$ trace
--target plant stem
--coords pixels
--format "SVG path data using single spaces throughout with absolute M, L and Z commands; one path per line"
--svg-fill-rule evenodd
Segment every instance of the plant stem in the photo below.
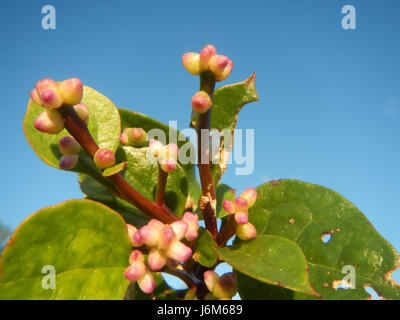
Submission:
M 231 215 L 225 219 L 221 226 L 220 231 L 217 238 L 217 243 L 220 247 L 221 246 L 225 245 L 227 241 L 235 235 L 235 233 L 236 223 L 233 215 Z
M 209 159 L 209 134 L 212 106 L 205 114 L 199 114 L 198 122 L 196 126 L 198 147 L 198 165 L 203 197 L 203 201 L 201 201 L 201 206 L 206 226 L 215 240 L 218 234 L 216 215 L 216 197 L 211 172 L 211 167 Z M 205 91 L 210 97 L 212 99 L 215 87 L 215 77 L 210 71 L 206 71 L 200 74 L 200 90 Z M 207 129 L 206 134 L 202 134 L 202 129 Z M 206 141 L 202 140 L 206 138 Z
M 127 201 L 146 214 L 165 223 L 170 223 L 179 220 L 165 205 L 159 205 L 146 198 L 127 183 L 125 179 L 118 173 L 117 174 L 107 177 L 113 184 L 119 192 L 117 196 Z M 57 110 L 65 117 L 65 127 L 67 130 L 77 141 L 89 155 L 93 158 L 95 153 L 99 148 L 88 130 L 87 126 L 79 117 L 73 108 L 68 105 L 63 105 Z
M 168 173 L 167 173 L 162 170 L 160 165 L 158 163 L 158 183 L 156 193 L 156 199 L 155 197 L 156 204 L 160 205 L 164 205 L 164 197 L 165 191 L 168 175 Z

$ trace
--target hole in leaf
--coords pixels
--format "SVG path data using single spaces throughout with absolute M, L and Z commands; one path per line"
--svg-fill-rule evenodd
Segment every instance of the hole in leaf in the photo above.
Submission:
M 327 232 L 323 234 L 322 234 L 320 239 L 322 239 L 320 240 L 324 243 L 328 243 L 331 239 L 332 236 L 331 233 Z
M 381 297 L 379 295 L 372 287 L 368 286 L 364 286 L 365 291 L 372 296 L 369 298 L 372 300 L 381 300 Z

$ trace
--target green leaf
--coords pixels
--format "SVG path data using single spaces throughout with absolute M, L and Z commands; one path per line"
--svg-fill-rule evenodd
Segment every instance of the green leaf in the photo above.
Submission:
M 337 193 L 327 188 L 295 180 L 276 180 L 263 185 L 258 188 L 258 198 L 256 204 L 249 210 L 249 219 L 256 227 L 259 235 L 267 234 L 283 237 L 297 243 L 304 253 L 308 265 L 310 283 L 323 299 L 366 299 L 371 296 L 365 291 L 365 286 L 370 286 L 382 297 L 388 299 L 400 299 L 400 285 L 391 278 L 391 273 L 400 266 L 400 257 L 393 247 L 377 232 L 366 218 L 353 204 Z M 341 289 L 337 287 L 345 277 L 351 273 L 342 268 L 346 266 L 354 267 L 355 275 L 355 289 Z M 242 277 L 238 286 L 244 286 L 248 277 Z M 325 235 L 330 235 L 330 242 L 322 241 Z M 248 292 L 242 292 L 245 297 Z
M 89 113 L 88 129 L 96 142 L 100 148 L 107 148 L 115 152 L 119 144 L 120 133 L 121 129 L 119 113 L 113 103 L 107 98 L 90 87 L 84 86 L 82 102 L 87 105 Z M 47 164 L 59 169 L 59 160 L 62 156 L 58 148 L 58 142 L 63 137 L 69 135 L 65 129 L 57 135 L 43 133 L 35 129 L 33 125 L 35 119 L 44 109 L 30 100 L 28 104 L 28 108 L 24 119 L 23 126 L 26 138 L 37 155 Z M 86 172 L 78 167 L 75 171 Z
M 131 247 L 125 223 L 118 213 L 99 203 L 87 200 L 73 200 L 42 209 L 30 216 L 17 228 L 4 251 L 0 261 L 0 299 L 122 299 L 129 283 L 123 276 L 123 272 L 127 268 Z M 43 275 L 42 271 L 44 266 L 54 267 L 55 275 L 55 289 L 43 289 L 42 281 L 48 284 L 49 271 Z
M 222 130 L 227 129 L 231 130 L 232 138 L 237 123 L 237 119 L 240 111 L 244 105 L 258 100 L 258 95 L 255 86 L 255 72 L 249 78 L 242 82 L 221 87 L 215 91 L 213 99 L 213 105 L 211 115 L 211 129 L 216 129 L 221 132 Z M 221 137 L 220 148 L 219 152 L 220 156 L 220 164 L 212 164 L 212 173 L 214 180 L 214 185 L 216 185 L 221 178 L 226 169 L 229 155 L 233 147 L 233 137 L 231 143 L 225 141 L 223 137 Z
M 102 175 L 106 177 L 114 175 L 122 171 L 126 166 L 127 165 L 126 162 L 122 162 L 122 163 L 117 164 L 104 170 Z
M 215 247 L 215 243 L 209 231 L 203 228 L 199 228 L 199 234 L 197 240 L 196 238 L 195 252 L 193 255 L 193 259 L 200 264 L 205 267 L 209 268 L 214 266 L 217 261 L 218 257 L 213 249 Z
M 219 257 L 229 264 L 236 270 L 260 281 L 312 295 L 317 295 L 310 285 L 308 280 L 307 265 L 303 252 L 295 242 L 280 236 L 270 235 L 261 235 L 251 240 L 242 242 L 232 248 L 226 247 L 223 248 L 215 247 L 216 252 L 218 253 Z

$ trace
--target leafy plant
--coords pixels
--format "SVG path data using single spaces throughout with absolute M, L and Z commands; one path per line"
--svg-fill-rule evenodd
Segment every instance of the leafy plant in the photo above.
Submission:
M 198 53 L 183 54 L 182 62 L 187 71 L 200 77 L 200 89 L 192 98 L 191 125 L 197 132 L 197 154 L 193 145 L 182 133 L 145 115 L 116 107 L 108 98 L 74 78 L 57 83 L 50 79 L 40 80 L 32 91 L 23 125 L 27 140 L 39 157 L 48 165 L 77 174 L 85 199 L 68 201 L 38 211 L 21 223 L 8 242 L 0 261 L 0 299 L 231 299 L 238 292 L 243 299 L 369 299 L 365 286 L 373 287 L 383 299 L 400 299 L 400 286 L 390 276 L 400 263 L 400 257 L 390 244 L 382 238 L 359 210 L 351 203 L 335 192 L 323 187 L 295 180 L 275 180 L 255 188 L 248 188 L 238 196 L 230 186 L 220 183 L 233 147 L 233 136 L 239 112 L 244 105 L 258 100 L 254 74 L 242 82 L 215 89 L 216 83 L 227 79 L 234 63 L 226 57 L 218 54 L 212 45 L 207 45 Z M 167 273 L 182 279 L 187 285 L 187 289 L 178 291 L 168 287 L 160 273 Z M 234 271 L 220 276 L 213 270 L 222 262 L 228 263 Z M 199 170 L 200 184 L 195 175 L 195 163 Z M 235 236 L 233 244 L 227 246 L 228 240 Z M 204 220 L 205 228 L 199 226 L 199 220 Z M 216 220 L 221 220 L 220 229 Z

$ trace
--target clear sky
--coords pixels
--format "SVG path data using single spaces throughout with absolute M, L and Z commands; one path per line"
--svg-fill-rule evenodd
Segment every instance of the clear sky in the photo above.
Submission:
M 238 127 L 255 129 L 255 169 L 252 175 L 236 176 L 231 166 L 222 181 L 239 190 L 279 178 L 295 178 L 329 187 L 345 196 L 361 210 L 384 237 L 400 251 L 400 187 L 400 150 L 398 140 L 400 136 L 400 2 L 395 0 L 347 1 L 288 0 L 274 1 L 142 1 L 41 1 L 1 0 L 0 5 L 0 87 L 3 115 L 0 129 L 3 152 L 0 161 L 2 170 L 0 220 L 13 229 L 28 215 L 42 207 L 68 199 L 82 197 L 75 174 L 60 172 L 44 164 L 34 153 L 24 138 L 22 127 L 29 92 L 37 80 L 48 77 L 58 80 L 78 76 L 86 84 L 105 94 L 118 106 L 145 113 L 161 121 L 176 120 L 180 129 L 187 127 L 190 111 L 190 98 L 198 89 L 198 80 L 186 72 L 181 64 L 181 55 L 187 51 L 197 51 L 210 42 L 235 62 L 235 68 L 225 84 L 242 81 L 256 70 L 256 84 L 261 101 L 245 106 L 239 118 Z M 42 30 L 42 7 L 48 3 L 56 7 L 56 30 Z M 350 4 L 356 8 L 356 30 L 344 30 L 341 25 L 342 7 Z

